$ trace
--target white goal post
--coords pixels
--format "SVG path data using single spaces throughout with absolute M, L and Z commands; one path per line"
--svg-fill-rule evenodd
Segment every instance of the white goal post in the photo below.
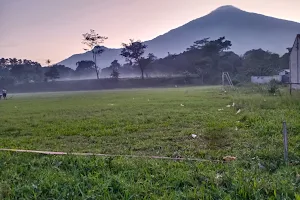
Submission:
M 228 72 L 222 72 L 222 84 L 224 91 L 225 89 L 225 87 L 228 86 L 231 88 L 234 88 L 232 81 Z

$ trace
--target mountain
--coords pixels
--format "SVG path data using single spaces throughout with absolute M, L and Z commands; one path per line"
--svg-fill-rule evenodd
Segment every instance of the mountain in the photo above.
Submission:
M 195 41 L 204 38 L 209 37 L 212 39 L 216 39 L 223 36 L 232 41 L 232 51 L 238 54 L 242 54 L 249 50 L 261 48 L 272 52 L 282 54 L 286 52 L 286 48 L 291 46 L 296 34 L 300 33 L 300 23 L 284 20 L 249 12 L 244 11 L 232 6 L 223 6 L 218 8 L 207 15 L 192 21 L 184 25 L 170 31 L 151 40 L 145 42 L 148 46 L 147 53 L 153 53 L 158 57 L 163 57 L 170 53 L 181 53 Z M 125 62 L 123 58 L 120 55 L 121 49 L 113 49 L 105 48 L 106 50 L 99 59 L 99 64 L 101 68 L 108 67 L 113 60 L 116 59 L 121 63 Z M 91 60 L 92 56 L 90 51 L 85 53 L 74 55 L 60 62 L 59 64 L 63 64 L 71 68 L 76 68 L 76 62 L 82 60 Z
M 120 56 L 121 50 L 122 49 L 112 49 L 102 46 L 101 46 L 104 50 L 104 51 L 97 59 L 99 67 L 102 68 L 109 67 L 112 61 L 116 59 L 121 63 L 125 63 L 125 59 L 124 59 Z M 91 52 L 90 51 L 80 54 L 75 54 L 68 58 L 58 63 L 64 65 L 73 69 L 76 69 L 76 64 L 78 61 L 87 60 L 92 60 L 93 57 Z

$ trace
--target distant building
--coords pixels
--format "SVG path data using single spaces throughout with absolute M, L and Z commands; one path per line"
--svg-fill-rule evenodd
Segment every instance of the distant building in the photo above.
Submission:
M 290 73 L 290 69 L 285 69 L 281 71 L 280 70 L 279 75 L 284 76 L 285 75 L 289 75 Z
M 276 75 L 272 76 L 251 76 L 251 82 L 257 84 L 266 84 L 270 82 L 271 80 L 275 80 L 279 82 L 282 82 L 282 76 L 280 75 Z
M 290 69 L 285 69 L 281 71 L 280 71 L 278 75 L 268 76 L 251 76 L 251 82 L 253 83 L 260 84 L 264 84 L 268 83 L 272 80 L 275 80 L 279 82 L 285 83 L 289 83 L 290 77 L 289 79 L 290 75 Z
M 300 35 L 299 33 L 296 37 L 295 41 L 292 48 L 290 52 L 290 79 L 291 87 L 294 89 L 300 89 L 300 49 L 299 51 L 300 45 Z

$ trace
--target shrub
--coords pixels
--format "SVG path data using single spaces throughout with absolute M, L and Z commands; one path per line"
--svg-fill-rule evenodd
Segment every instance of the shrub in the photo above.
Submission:
M 270 81 L 268 85 L 268 91 L 270 94 L 274 94 L 278 92 L 279 92 L 279 85 L 280 83 L 274 79 Z
M 190 84 L 192 76 L 192 74 L 190 72 L 186 71 L 184 71 L 183 74 L 185 79 L 185 83 L 188 84 Z
M 239 85 L 240 83 L 240 81 L 236 80 L 232 80 L 232 84 L 235 86 Z

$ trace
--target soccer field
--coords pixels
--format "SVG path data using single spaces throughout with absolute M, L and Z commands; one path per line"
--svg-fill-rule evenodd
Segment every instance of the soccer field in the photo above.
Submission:
M 26 153 L 0 152 L 0 199 L 250 199 L 295 199 L 300 198 L 300 131 L 299 114 L 300 105 L 297 93 L 293 98 L 286 95 L 272 96 L 245 90 L 223 92 L 217 87 L 195 87 L 187 88 L 122 90 L 56 93 L 17 94 L 5 101 L 0 101 L 0 149 L 15 149 L 49 151 L 72 153 L 94 153 L 120 156 L 113 157 L 58 155 L 42 155 Z M 289 153 L 290 163 L 287 167 L 283 162 L 282 123 L 283 119 L 287 121 L 289 129 Z M 203 159 L 203 161 L 179 161 L 154 159 L 145 156 Z M 236 160 L 224 163 L 223 156 L 235 156 Z M 142 156 L 132 158 L 119 155 Z

